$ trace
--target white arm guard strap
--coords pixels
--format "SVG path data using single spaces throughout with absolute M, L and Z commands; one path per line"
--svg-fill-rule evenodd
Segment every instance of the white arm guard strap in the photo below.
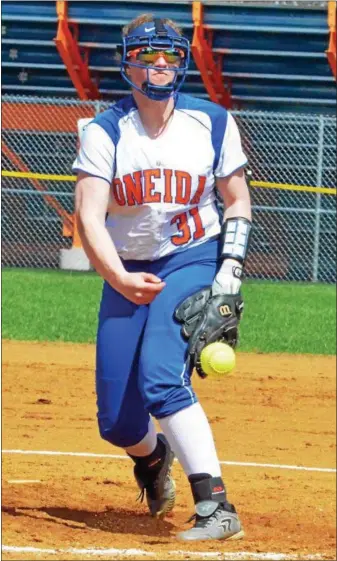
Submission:
M 246 259 L 248 251 L 251 229 L 252 225 L 248 219 L 240 217 L 233 218 L 230 218 L 226 220 L 222 227 L 223 241 L 223 246 L 221 254 L 221 259 L 234 259 L 243 265 Z

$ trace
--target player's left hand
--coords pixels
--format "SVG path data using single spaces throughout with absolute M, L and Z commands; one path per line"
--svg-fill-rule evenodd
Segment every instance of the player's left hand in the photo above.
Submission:
M 198 292 L 189 297 L 180 304 L 175 311 L 175 318 L 182 324 L 182 333 L 185 338 L 189 340 L 188 352 L 199 375 L 205 377 L 200 364 L 200 354 L 205 346 L 216 341 L 223 341 L 235 349 L 238 342 L 238 328 L 243 309 L 244 304 L 240 293 L 234 294 L 213 294 L 211 286 Z

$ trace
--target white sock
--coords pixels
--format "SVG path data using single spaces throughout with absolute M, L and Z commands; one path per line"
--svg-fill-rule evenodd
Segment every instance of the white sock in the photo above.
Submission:
M 214 477 L 221 477 L 221 470 L 216 451 L 213 437 L 209 423 L 200 403 L 194 403 L 194 404 L 169 416 L 159 419 L 161 428 L 187 476 L 198 473 L 207 473 Z
M 155 426 L 151 417 L 148 426 L 148 431 L 144 438 L 138 443 L 132 446 L 124 448 L 127 453 L 132 455 L 142 457 L 149 455 L 154 451 L 157 445 L 157 434 Z

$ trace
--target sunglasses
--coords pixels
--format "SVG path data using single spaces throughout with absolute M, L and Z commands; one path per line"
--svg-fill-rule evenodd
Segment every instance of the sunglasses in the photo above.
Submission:
M 167 63 L 172 64 L 180 63 L 183 58 L 186 58 L 183 50 L 178 48 L 174 48 L 163 50 L 157 50 L 150 47 L 143 47 L 132 50 L 127 53 L 127 57 L 135 56 L 137 60 L 146 64 L 152 64 L 156 61 L 159 56 L 163 56 Z

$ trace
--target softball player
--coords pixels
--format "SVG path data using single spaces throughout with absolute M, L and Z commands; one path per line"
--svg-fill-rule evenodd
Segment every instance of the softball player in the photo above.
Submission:
M 83 246 L 95 269 L 105 279 L 100 308 L 97 338 L 96 379 L 99 430 L 103 439 L 124 449 L 134 462 L 135 478 L 153 516 L 163 516 L 174 507 L 175 487 L 170 468 L 175 454 L 189 479 L 196 509 L 193 527 L 177 535 L 183 540 L 228 539 L 242 537 L 243 531 L 234 506 L 228 501 L 210 426 L 191 384 L 192 367 L 204 377 L 198 358 L 204 345 L 213 340 L 224 339 L 235 347 L 242 305 L 240 277 L 246 256 L 251 223 L 250 200 L 243 169 L 247 161 L 242 149 L 238 130 L 232 115 L 218 105 L 179 93 L 188 67 L 190 55 L 189 43 L 175 23 L 168 19 L 158 20 L 150 14 L 142 14 L 123 29 L 121 74 L 132 89 L 132 93 L 95 118 L 84 128 L 79 153 L 72 169 L 78 174 L 76 189 L 76 214 Z M 223 197 L 226 210 L 221 224 L 216 200 L 215 187 Z M 158 419 L 162 432 L 157 435 L 153 419 Z

